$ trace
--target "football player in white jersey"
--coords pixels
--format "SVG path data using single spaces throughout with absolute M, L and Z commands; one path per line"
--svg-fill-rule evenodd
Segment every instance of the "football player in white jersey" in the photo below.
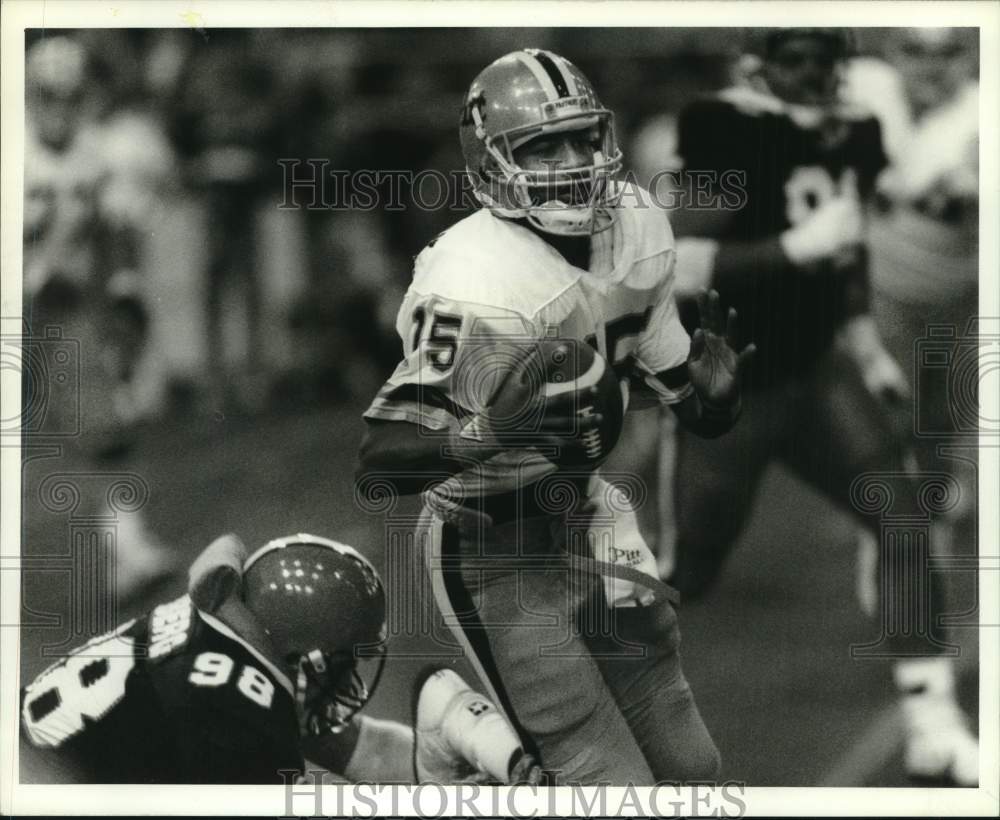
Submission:
M 369 408 L 358 480 L 387 480 L 400 494 L 424 492 L 423 545 L 437 602 L 477 672 L 554 783 L 635 784 L 712 778 L 720 762 L 679 665 L 677 619 L 627 497 L 591 470 L 567 471 L 599 418 L 575 418 L 572 434 L 559 424 L 574 417 L 579 396 L 568 390 L 549 400 L 533 447 L 510 450 L 497 439 L 487 411 L 495 390 L 524 382 L 545 338 L 590 343 L 616 371 L 626 405 L 652 397 L 673 408 L 683 425 L 707 437 L 723 434 L 738 417 L 741 374 L 754 350 L 734 351 L 735 311 L 723 319 L 715 293 L 701 294 L 702 325 L 690 340 L 677 318 L 673 294 L 674 246 L 669 222 L 642 190 L 613 180 L 622 163 L 610 114 L 576 66 L 551 52 L 527 49 L 503 56 L 479 73 L 465 99 L 459 131 L 468 173 L 482 209 L 445 231 L 417 257 L 414 277 L 396 321 L 406 356 Z M 611 577 L 571 572 L 591 558 L 616 565 Z M 577 562 L 581 540 L 590 554 Z

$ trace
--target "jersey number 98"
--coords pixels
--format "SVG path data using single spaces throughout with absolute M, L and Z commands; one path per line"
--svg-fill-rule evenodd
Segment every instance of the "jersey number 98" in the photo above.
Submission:
M 25 727 L 36 746 L 56 748 L 85 728 L 84 718 L 97 722 L 125 697 L 127 678 L 135 663 L 132 638 L 113 633 L 90 642 L 73 654 L 44 673 L 27 689 L 22 713 Z M 117 654 L 111 653 L 113 643 L 117 644 Z
M 229 656 L 215 652 L 203 652 L 195 658 L 188 680 L 195 685 L 205 687 L 217 687 L 226 684 L 230 679 L 236 664 Z M 264 708 L 269 708 L 272 702 L 274 693 L 274 684 L 259 670 L 246 664 L 241 670 L 236 685 L 239 692 L 256 704 Z

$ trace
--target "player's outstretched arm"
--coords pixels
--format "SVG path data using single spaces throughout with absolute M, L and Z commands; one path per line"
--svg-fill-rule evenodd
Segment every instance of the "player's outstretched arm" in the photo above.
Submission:
M 750 237 L 736 224 L 740 214 L 746 215 L 746 207 L 756 207 L 747 197 L 747 177 L 738 186 L 739 177 L 733 169 L 755 166 L 759 157 L 747 153 L 746 119 L 730 105 L 713 99 L 695 101 L 681 112 L 678 123 L 678 154 L 692 173 L 713 173 L 718 183 L 709 193 L 716 206 L 705 208 L 703 198 L 685 198 L 683 205 L 671 213 L 671 221 L 677 241 L 677 297 L 692 299 L 700 288 L 715 287 L 730 301 L 753 297 L 761 285 L 776 287 L 803 274 L 821 273 L 831 267 L 815 263 L 832 262 L 834 269 L 857 266 L 859 247 L 863 242 L 864 210 L 856 171 L 850 167 L 828 186 L 820 184 L 823 197 L 804 197 L 804 188 L 812 186 L 811 176 L 784 183 L 784 196 L 793 200 L 788 204 L 789 224 L 784 227 L 775 226 L 771 234 Z M 876 127 L 867 154 L 883 158 L 881 140 Z M 862 193 L 868 197 L 870 184 L 863 184 Z
M 445 474 L 453 475 L 467 468 L 468 462 L 458 461 L 448 455 L 460 441 L 462 454 L 471 460 L 484 460 L 500 451 L 496 445 L 472 442 L 443 434 L 430 435 L 422 431 L 418 425 L 405 421 L 384 421 L 376 419 L 366 419 L 366 428 L 359 452 L 359 460 L 355 475 L 357 482 L 376 474 L 381 479 L 390 481 L 401 496 L 422 492 L 431 478 Z
M 837 348 L 852 360 L 857 367 L 868 391 L 876 398 L 890 405 L 901 405 L 912 399 L 912 390 L 905 374 L 899 364 L 885 348 L 873 317 L 865 312 L 851 317 L 838 329 L 836 340 Z
M 523 751 L 520 740 L 504 717 L 489 699 L 475 691 L 450 668 L 429 669 L 417 679 L 414 689 L 414 728 L 395 721 L 358 716 L 340 732 L 303 736 L 302 751 L 305 758 L 353 782 L 379 783 L 432 782 L 445 785 L 467 782 L 509 784 L 538 782 L 541 772 L 534 759 Z
M 741 383 L 756 349 L 752 343 L 737 352 L 738 331 L 736 310 L 730 308 L 724 321 L 717 291 L 702 291 L 698 295 L 700 326 L 693 334 L 688 362 L 688 373 L 694 392 L 673 407 L 681 423 L 693 432 L 704 437 L 715 437 L 728 431 L 738 418 L 741 405 Z
M 376 719 L 365 715 L 356 717 L 341 733 L 328 732 L 318 736 L 305 736 L 302 741 L 302 751 L 305 758 L 355 783 L 404 783 L 412 781 L 413 767 L 414 732 L 410 727 L 396 721 Z
M 390 482 L 401 496 L 426 491 L 429 480 L 440 479 L 442 474 L 455 475 L 504 451 L 509 445 L 504 445 L 505 420 L 522 414 L 539 420 L 532 431 L 532 443 L 537 446 L 552 446 L 567 450 L 587 448 L 586 439 L 580 435 L 604 422 L 601 413 L 581 417 L 578 412 L 583 397 L 572 390 L 551 392 L 543 390 L 537 374 L 545 371 L 540 345 L 529 344 L 518 355 L 516 363 L 505 373 L 487 406 L 473 415 L 454 419 L 451 431 L 425 430 L 415 422 L 366 418 L 366 431 L 360 449 L 356 480 L 361 481 L 373 475 Z M 596 394 L 597 386 L 585 387 L 590 395 Z

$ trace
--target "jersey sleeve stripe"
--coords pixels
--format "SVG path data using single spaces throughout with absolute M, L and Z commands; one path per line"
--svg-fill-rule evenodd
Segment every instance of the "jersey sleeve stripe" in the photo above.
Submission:
M 441 389 L 428 385 L 408 383 L 393 388 L 384 397 L 385 402 L 391 404 L 417 404 L 424 408 L 443 410 L 456 419 L 462 421 L 474 413 L 460 405 L 448 397 Z
M 446 430 L 461 425 L 473 413 L 447 397 L 443 391 L 432 386 L 408 383 L 392 387 L 384 388 L 366 412 L 363 417 L 391 421 L 404 421 L 438 431 Z
M 435 431 L 444 431 L 454 426 L 454 420 L 445 411 L 441 410 L 428 412 L 417 405 L 389 405 L 376 401 L 363 413 L 363 418 L 384 421 L 397 421 L 411 423 Z

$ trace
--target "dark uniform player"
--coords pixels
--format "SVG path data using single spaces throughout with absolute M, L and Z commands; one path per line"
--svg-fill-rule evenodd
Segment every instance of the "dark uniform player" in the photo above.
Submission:
M 223 624 L 198 612 L 187 595 L 86 645 L 42 674 L 24 693 L 23 726 L 32 743 L 73 758 L 80 777 L 84 782 L 247 783 L 280 782 L 279 769 L 301 769 L 295 700 L 288 676 Z
M 323 722 L 343 728 L 369 696 L 354 672 L 354 646 L 379 647 L 384 628 L 384 592 L 373 567 L 350 547 L 307 535 L 271 542 L 241 564 L 241 544 L 234 538 L 219 539 L 193 565 L 191 594 L 155 608 L 149 613 L 91 641 L 45 671 L 23 691 L 22 726 L 25 735 L 38 749 L 51 750 L 85 782 L 224 783 L 282 783 L 281 769 L 301 770 L 300 724 Z
M 676 551 L 671 553 L 671 533 L 661 533 L 661 569 L 685 595 L 701 595 L 713 584 L 747 519 L 765 467 L 775 459 L 848 510 L 857 513 L 849 497 L 852 481 L 866 471 L 905 472 L 908 463 L 904 446 L 890 419 L 891 405 L 909 395 L 904 375 L 883 347 L 869 312 L 867 254 L 864 242 L 864 202 L 886 162 L 877 119 L 838 99 L 838 70 L 850 47 L 849 32 L 831 29 L 781 29 L 768 34 L 763 62 L 738 85 L 691 104 L 678 119 L 677 152 L 688 172 L 741 173 L 746 198 L 720 199 L 707 208 L 691 207 L 677 214 L 679 295 L 704 287 L 717 287 L 724 302 L 738 308 L 745 330 L 760 350 L 744 400 L 744 421 L 723 440 L 710 443 L 671 429 L 662 437 L 662 460 L 675 462 L 678 479 L 671 491 L 677 525 Z M 918 661 L 900 661 L 896 672 L 902 691 L 940 691 L 941 666 Z M 903 654 L 926 653 L 927 643 L 901 641 L 893 649 Z M 879 537 L 879 518 L 857 514 L 869 538 Z M 904 487 L 896 503 L 916 511 L 916 502 Z M 940 771 L 951 767 L 957 747 L 941 755 Z
M 231 535 L 215 541 L 192 566 L 190 593 L 91 641 L 45 671 L 21 693 L 24 779 L 35 782 L 280 784 L 303 769 L 303 756 L 352 780 L 410 781 L 414 773 L 414 734 L 408 726 L 357 715 L 375 688 L 384 661 L 385 603 L 381 581 L 371 564 L 352 548 L 329 539 L 300 535 L 271 541 L 248 558 L 240 541 Z M 471 761 L 520 761 L 516 739 L 493 707 L 452 674 L 431 676 L 421 692 L 421 702 L 437 712 L 428 719 L 417 715 L 417 766 L 423 777 L 449 782 L 455 772 L 476 771 Z M 476 709 L 456 724 L 465 737 L 449 735 L 442 719 L 455 723 L 472 702 Z M 366 683 L 360 667 L 372 660 L 371 680 Z M 506 767 L 495 776 L 505 780 Z

